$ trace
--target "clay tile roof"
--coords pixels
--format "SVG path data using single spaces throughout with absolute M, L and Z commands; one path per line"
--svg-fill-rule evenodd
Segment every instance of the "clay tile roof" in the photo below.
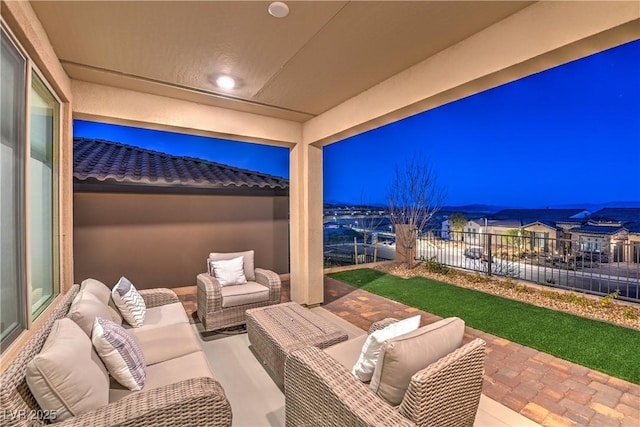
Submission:
M 228 188 L 232 187 L 288 189 L 289 184 L 287 179 L 258 172 L 238 168 L 197 158 L 177 156 L 114 142 L 96 139 L 74 138 L 73 145 L 73 175 L 76 180 L 81 181 L 93 179 L 100 181 L 115 181 L 119 183 L 159 186 L 188 186 L 204 188 Z

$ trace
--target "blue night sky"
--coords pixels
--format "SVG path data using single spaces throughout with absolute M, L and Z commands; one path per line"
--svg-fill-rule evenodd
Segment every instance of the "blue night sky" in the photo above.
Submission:
M 388 189 L 396 164 L 402 165 L 405 157 L 416 154 L 429 159 L 447 193 L 446 205 L 483 204 L 517 207 L 533 207 L 618 201 L 640 201 L 640 40 L 510 83 L 324 147 L 324 198 L 326 202 L 365 203 L 386 204 Z M 289 149 L 75 120 L 73 135 L 111 140 L 178 155 L 192 156 L 288 178 Z
M 445 203 L 449 205 L 480 204 L 520 207 L 542 207 L 567 204 L 598 203 L 613 201 L 640 201 L 640 40 L 474 95 L 351 138 L 324 148 L 324 201 L 361 201 L 385 203 L 387 191 L 396 163 L 402 165 L 404 157 L 416 153 L 429 159 L 448 195 Z
M 289 149 L 285 148 L 206 137 L 182 134 L 117 125 L 106 124 L 80 120 L 74 120 L 74 137 L 98 138 L 180 156 L 187 156 L 200 158 L 236 167 L 288 178 L 289 172 Z

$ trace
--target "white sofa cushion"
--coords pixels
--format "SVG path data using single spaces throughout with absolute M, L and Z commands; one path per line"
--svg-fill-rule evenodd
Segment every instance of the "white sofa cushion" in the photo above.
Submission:
M 97 352 L 107 368 L 112 377 L 121 384 L 131 390 L 140 390 L 144 387 L 146 375 L 145 369 L 146 367 L 144 355 L 134 338 L 121 326 L 109 320 L 98 317 L 94 323 L 92 338 L 92 342 Z
M 352 370 L 352 373 L 363 382 L 367 382 L 371 380 L 376 364 L 378 360 L 382 343 L 387 340 L 415 330 L 419 327 L 420 319 L 420 314 L 391 324 L 382 329 L 369 334 L 364 344 L 359 358 Z
M 124 319 L 133 327 L 140 327 L 144 324 L 146 307 L 144 300 L 130 281 L 122 276 L 112 290 L 112 297 L 115 304 L 118 308 Z
M 145 327 L 139 328 L 131 328 L 127 330 L 135 339 L 143 353 L 147 367 L 151 365 L 189 354 L 194 352 L 203 351 L 198 337 L 189 323 L 177 323 L 175 324 L 169 324 L 162 327 L 150 328 Z
M 75 322 L 68 318 L 61 318 L 54 323 L 41 351 L 27 365 L 26 380 L 30 390 L 42 410 L 55 411 L 56 415 L 56 421 L 61 421 L 90 411 L 106 405 L 108 401 L 109 379 L 107 371 L 93 347 L 89 338 L 85 333 Z
M 464 321 L 455 317 L 441 320 L 404 335 L 386 341 L 381 347 L 380 356 L 369 387 L 379 396 L 394 406 L 400 404 L 409 385 L 412 376 L 420 370 L 425 368 L 458 348 L 462 345 L 465 326 Z
M 147 366 L 145 390 L 149 390 L 168 385 L 193 378 L 205 377 L 214 378 L 204 352 L 195 352 L 184 356 Z M 109 391 L 109 402 L 116 401 L 134 392 L 126 389 L 116 382 L 112 381 Z

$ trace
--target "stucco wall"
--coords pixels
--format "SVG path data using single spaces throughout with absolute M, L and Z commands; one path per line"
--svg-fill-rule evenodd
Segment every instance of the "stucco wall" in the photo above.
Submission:
M 123 275 L 130 279 L 138 288 L 194 286 L 196 274 L 206 271 L 206 258 L 209 252 L 224 252 L 254 249 L 256 266 L 273 270 L 280 274 L 289 272 L 288 197 L 155 194 L 109 193 L 74 193 L 74 278 L 77 283 L 90 276 L 112 286 Z

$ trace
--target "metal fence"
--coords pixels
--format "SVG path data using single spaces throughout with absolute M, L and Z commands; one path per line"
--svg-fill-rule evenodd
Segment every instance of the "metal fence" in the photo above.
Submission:
M 391 248 L 386 244 L 378 242 L 371 243 L 364 245 L 361 243 L 351 243 L 325 244 L 324 249 L 324 263 L 325 267 L 341 266 L 362 264 L 382 261 L 393 260 L 395 253 L 395 247 Z
M 600 295 L 605 295 L 618 291 L 618 298 L 640 303 L 640 243 L 618 243 L 594 250 L 588 250 L 576 240 L 529 236 L 509 236 L 493 234 L 458 232 L 448 232 L 448 239 L 440 238 L 440 230 L 427 233 L 418 238 L 416 246 L 416 260 L 431 260 L 449 266 L 478 272 L 483 274 L 515 278 L 553 287 L 568 289 Z

